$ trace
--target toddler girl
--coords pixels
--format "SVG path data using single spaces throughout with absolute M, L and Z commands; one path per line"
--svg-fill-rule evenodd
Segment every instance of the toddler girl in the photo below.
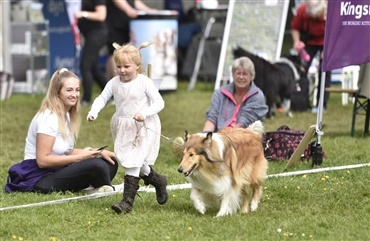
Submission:
M 164 107 L 164 101 L 158 90 L 151 79 L 144 75 L 142 70 L 140 49 L 149 46 L 151 43 L 144 43 L 138 49 L 130 43 L 122 46 L 113 43 L 115 50 L 113 56 L 116 66 L 116 70 L 117 76 L 113 77 L 107 84 L 102 92 L 95 100 L 87 117 L 88 121 L 94 121 L 98 116 L 98 114 L 112 97 L 114 98 L 116 109 L 110 123 L 114 144 L 114 150 L 119 161 L 125 169 L 123 198 L 121 202 L 114 203 L 111 208 L 117 213 L 129 213 L 132 208 L 135 196 L 139 188 L 139 182 L 140 178 L 144 180 L 145 185 L 152 184 L 155 188 L 156 192 L 157 202 L 162 205 L 166 203 L 168 198 L 168 194 L 166 189 L 167 183 L 166 177 L 159 174 L 149 166 L 154 164 L 158 155 L 160 144 L 161 123 L 158 114 Z

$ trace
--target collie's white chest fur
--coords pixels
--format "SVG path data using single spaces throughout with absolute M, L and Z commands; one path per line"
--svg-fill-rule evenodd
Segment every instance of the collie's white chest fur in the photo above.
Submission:
M 199 173 L 194 172 L 192 176 L 188 178 L 189 182 L 191 183 L 193 187 L 197 189 L 202 190 L 202 192 L 218 196 L 219 197 L 225 194 L 231 187 L 231 181 L 230 177 L 226 176 L 219 178 L 212 180 L 214 181 L 205 180 L 204 176 L 198 175 L 197 174 Z

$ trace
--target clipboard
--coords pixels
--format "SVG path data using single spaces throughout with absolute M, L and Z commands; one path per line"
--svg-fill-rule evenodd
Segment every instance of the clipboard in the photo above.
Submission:
M 300 160 L 303 153 L 305 149 L 310 142 L 313 137 L 314 137 L 316 128 L 316 125 L 311 125 L 307 131 L 306 132 L 302 140 L 296 149 L 286 165 L 285 170 L 290 167 L 292 166 Z

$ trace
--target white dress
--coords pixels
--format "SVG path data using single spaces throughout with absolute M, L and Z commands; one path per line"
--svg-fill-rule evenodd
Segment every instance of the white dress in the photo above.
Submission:
M 100 110 L 104 107 L 108 100 L 113 96 L 115 101 L 116 111 L 113 116 L 110 123 L 112 135 L 114 143 L 114 152 L 124 168 L 140 167 L 145 164 L 150 165 L 154 164 L 158 155 L 160 145 L 161 125 L 159 117 L 157 113 L 161 111 L 164 107 L 164 102 L 162 97 L 151 79 L 144 75 L 139 74 L 137 78 L 127 83 L 121 82 L 118 76 L 113 78 L 109 81 L 101 94 L 95 99 L 88 116 L 92 116 L 96 119 Z M 138 122 L 133 119 L 134 115 L 139 112 L 143 117 L 145 122 Z

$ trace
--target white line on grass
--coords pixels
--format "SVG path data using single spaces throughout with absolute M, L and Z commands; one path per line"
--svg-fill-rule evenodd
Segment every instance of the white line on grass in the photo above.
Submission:
M 96 193 L 88 195 L 80 196 L 69 198 L 54 200 L 36 203 L 27 204 L 23 205 L 6 207 L 0 208 L 0 211 L 16 209 L 25 208 L 29 207 L 42 206 L 54 204 L 58 204 L 77 200 L 81 200 L 99 198 L 111 195 L 118 193 L 122 193 L 123 189 L 123 183 L 118 185 L 114 185 L 116 190 L 111 192 L 100 193 Z M 267 176 L 268 178 L 277 177 L 283 177 L 315 173 L 330 171 L 339 170 L 358 168 L 365 167 L 369 167 L 370 163 L 366 163 L 364 164 L 358 164 L 342 166 L 331 167 L 306 170 L 287 172 L 276 174 L 272 174 Z M 167 190 L 174 190 L 187 189 L 191 188 L 191 183 L 183 184 L 173 185 L 167 186 Z M 155 192 L 155 188 L 150 188 L 145 186 L 141 186 L 138 191 Z
M 274 174 L 268 175 L 268 178 L 275 177 L 284 177 L 298 175 L 314 173 L 329 171 L 338 170 L 350 169 L 363 167 L 370 166 L 370 163 L 367 163 L 363 164 L 356 164 L 352 165 L 340 166 L 331 167 L 314 169 L 309 170 L 305 170 L 290 172 L 285 172 L 277 174 Z

